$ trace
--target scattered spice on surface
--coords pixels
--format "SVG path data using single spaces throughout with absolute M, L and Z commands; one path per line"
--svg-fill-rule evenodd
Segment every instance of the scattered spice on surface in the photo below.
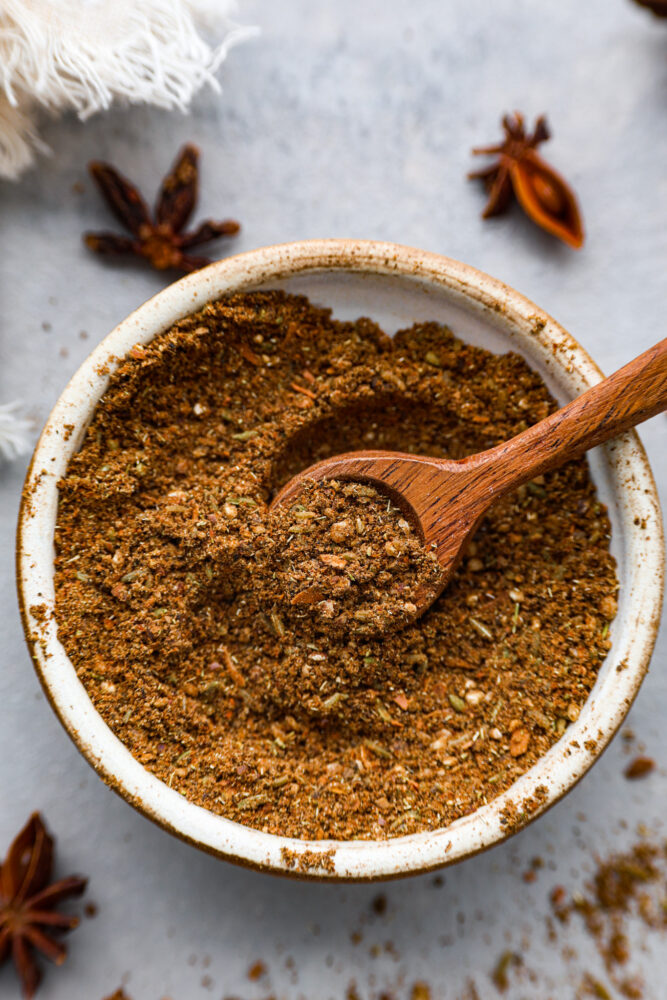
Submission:
M 612 996 L 603 984 L 589 973 L 585 973 L 582 980 L 579 992 L 579 997 L 587 996 L 595 998 L 599 1000 L 613 1000 Z
M 522 960 L 520 955 L 510 950 L 506 950 L 500 957 L 491 975 L 492 981 L 499 991 L 504 992 L 507 990 L 510 984 L 509 971 L 512 967 L 519 966 Z
M 410 994 L 410 1000 L 431 1000 L 432 995 L 430 986 L 425 981 L 417 981 L 412 987 Z
M 667 845 L 642 840 L 628 849 L 597 860 L 593 874 L 582 890 L 570 892 L 563 886 L 556 886 L 549 893 L 551 914 L 544 921 L 553 952 L 562 957 L 559 984 L 567 980 L 573 984 L 567 995 L 580 1000 L 648 1000 L 649 995 L 640 974 L 630 969 L 633 962 L 633 948 L 639 947 L 642 959 L 650 945 L 648 932 L 663 934 L 667 931 Z M 553 967 L 543 976 L 528 964 L 526 956 L 509 947 L 501 953 L 489 976 L 493 986 L 502 996 L 530 996 L 532 1000 L 553 1000 Z M 443 982 L 432 985 L 422 979 L 407 984 L 403 971 L 379 991 L 372 973 L 367 986 L 352 980 L 344 992 L 345 1000 L 429 1000 L 441 996 Z M 582 967 L 585 960 L 581 947 L 581 926 L 595 945 L 601 960 L 599 968 Z M 462 992 L 453 982 L 446 984 L 455 1000 L 482 1000 L 474 980 L 468 980 Z M 400 956 L 390 941 L 382 946 L 374 943 L 368 951 L 376 959 L 383 951 L 399 960 Z M 249 969 L 248 978 L 255 983 L 266 973 L 266 963 L 258 960 Z M 372 912 L 384 915 L 388 906 L 385 893 L 375 897 L 371 905 Z M 536 857 L 531 860 L 531 870 L 544 868 L 543 859 Z M 120 991 L 106 1000 L 129 1000 Z M 352 936 L 353 944 L 360 944 L 363 936 L 357 931 Z M 241 1000 L 235 993 L 224 1000 Z M 290 959 L 288 967 L 295 971 L 294 959 Z M 569 946 L 574 938 L 577 948 Z
M 538 856 L 531 859 L 530 866 L 527 870 L 523 872 L 522 877 L 523 881 L 527 883 L 532 883 L 537 881 L 538 873 L 544 866 L 544 862 L 542 858 Z
M 124 988 L 120 988 L 112 994 L 103 1000 L 133 1000 L 128 995 L 123 989 Z M 170 1000 L 170 997 L 162 997 L 161 1000 Z M 271 1000 L 268 997 L 267 1000 Z
M 473 149 L 473 155 L 498 155 L 497 162 L 485 168 L 468 173 L 469 179 L 482 179 L 490 196 L 483 212 L 483 218 L 489 218 L 503 213 L 507 210 L 513 193 L 527 215 L 542 228 L 575 249 L 582 247 L 584 236 L 582 222 L 576 197 L 565 181 L 536 151 L 537 146 L 551 138 L 544 115 L 539 117 L 531 134 L 526 134 L 523 117 L 518 111 L 512 115 L 506 115 L 501 119 L 506 138 L 498 145 Z
M 145 767 L 194 803 L 265 832 L 310 839 L 382 839 L 445 826 L 504 792 L 567 731 L 585 702 L 610 644 L 609 610 L 617 588 L 607 512 L 597 498 L 583 459 L 521 487 L 489 510 L 451 583 L 428 611 L 414 623 L 376 614 L 382 586 L 396 609 L 410 599 L 401 588 L 429 561 L 392 504 L 358 485 L 322 483 L 277 516 L 269 511 L 270 500 L 293 474 L 330 455 L 361 448 L 390 449 L 458 459 L 506 440 L 556 408 L 540 377 L 516 354 L 497 355 L 459 341 L 446 326 L 423 322 L 389 337 L 372 321 L 340 322 L 302 297 L 261 291 L 214 301 L 150 342 L 133 347 L 112 379 L 62 484 L 56 534 L 56 613 L 59 637 L 103 719 Z M 545 801 L 542 789 L 507 812 L 506 830 L 518 829 Z M 354 618 L 365 601 L 374 623 Z M 304 856 L 292 851 L 299 871 Z
M 104 232 L 86 233 L 83 240 L 93 252 L 112 257 L 134 256 L 143 257 L 157 270 L 173 269 L 188 272 L 196 270 L 211 262 L 207 257 L 193 255 L 189 252 L 192 248 L 219 238 L 235 235 L 240 229 L 238 222 L 231 220 L 216 222 L 208 220 L 189 232 L 184 230 L 196 206 L 199 175 L 198 168 L 199 150 L 193 144 L 186 144 L 180 151 L 171 169 L 164 179 L 152 215 L 139 190 L 110 164 L 94 161 L 89 164 L 90 173 L 104 199 L 114 215 L 131 235 L 127 236 Z
M 640 969 L 649 943 L 647 931 L 663 933 L 667 930 L 667 844 L 656 844 L 643 840 L 629 849 L 598 860 L 593 876 L 581 891 L 570 894 L 563 886 L 556 886 L 550 893 L 552 916 L 546 918 L 547 936 L 554 949 L 558 945 L 570 978 L 577 977 L 576 1000 L 591 998 L 602 1000 L 647 1000 L 646 986 L 639 971 L 629 970 L 639 941 L 641 950 Z M 512 962 L 513 953 L 507 950 L 500 957 L 491 978 L 500 992 L 519 987 L 515 977 L 523 974 L 521 963 Z M 580 942 L 580 919 L 601 960 L 601 971 L 581 970 Z M 527 970 L 534 998 L 553 995 L 545 982 L 541 983 L 533 970 Z M 577 943 L 576 949 L 569 945 L 573 934 Z
M 574 914 L 582 918 L 586 929 L 593 939 L 608 971 L 617 986 L 619 966 L 625 966 L 630 957 L 627 921 L 629 917 L 638 918 L 645 928 L 667 929 L 667 910 L 665 906 L 667 883 L 667 844 L 658 845 L 642 841 L 627 850 L 599 861 L 593 877 L 584 892 L 552 902 L 554 915 L 565 924 Z
M 35 952 L 40 952 L 57 965 L 64 963 L 67 952 L 65 946 L 55 936 L 75 928 L 80 921 L 76 916 L 59 912 L 57 908 L 60 903 L 73 896 L 80 896 L 86 888 L 87 880 L 76 875 L 51 883 L 54 848 L 54 840 L 49 834 L 39 813 L 34 813 L 12 843 L 0 869 L 0 966 L 11 957 L 21 982 L 24 997 L 33 998 L 41 980 L 42 973 Z
M 256 981 L 265 976 L 267 972 L 267 968 L 264 962 L 260 961 L 256 961 L 248 968 L 247 977 L 250 981 Z
M 631 780 L 641 779 L 647 776 L 655 770 L 655 763 L 652 758 L 645 756 L 636 756 L 626 768 L 624 772 L 625 777 Z
M 640 970 L 644 960 L 643 956 L 649 945 L 648 931 L 664 934 L 667 929 L 667 843 L 654 843 L 644 839 L 628 849 L 597 860 L 594 872 L 582 891 L 570 893 L 562 886 L 555 886 L 550 893 L 551 916 L 546 917 L 548 938 L 554 948 L 559 944 L 565 967 L 571 966 L 569 975 L 578 979 L 577 1000 L 593 997 L 605 1000 L 642 1000 L 648 996 L 640 971 L 631 969 L 638 941 L 641 949 Z M 515 985 L 514 978 L 523 972 L 512 960 L 513 953 L 508 951 L 501 955 L 492 978 L 500 993 Z M 601 962 L 600 972 L 580 968 L 582 960 L 577 949 L 570 947 L 572 935 L 580 945 L 580 922 L 595 946 Z M 536 998 L 552 994 L 529 969 L 532 993 Z

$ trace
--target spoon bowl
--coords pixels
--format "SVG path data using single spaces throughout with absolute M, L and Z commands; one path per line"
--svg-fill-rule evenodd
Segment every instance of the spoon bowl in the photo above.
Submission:
M 296 496 L 306 482 L 331 479 L 364 481 L 384 490 L 414 523 L 426 548 L 434 553 L 442 570 L 438 588 L 417 587 L 412 597 L 417 617 L 439 596 L 461 559 L 467 541 L 492 502 L 537 475 L 553 469 L 667 408 L 667 339 L 665 339 L 567 405 L 510 440 L 486 451 L 457 461 L 386 451 L 357 451 L 323 460 L 290 479 L 273 501 L 273 508 Z
M 272 510 L 296 498 L 307 481 L 350 480 L 367 483 L 386 493 L 417 531 L 422 542 L 437 558 L 441 571 L 437 587 L 417 588 L 412 598 L 417 610 L 413 617 L 418 617 L 439 596 L 457 567 L 469 537 L 474 531 L 482 515 L 474 517 L 471 512 L 462 510 L 458 499 L 466 487 L 468 472 L 464 462 L 420 456 L 406 453 L 368 450 L 346 453 L 319 462 L 290 479 L 272 501 Z

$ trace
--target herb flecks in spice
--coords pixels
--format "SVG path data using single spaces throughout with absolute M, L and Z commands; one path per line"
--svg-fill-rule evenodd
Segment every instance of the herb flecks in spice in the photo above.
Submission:
M 503 792 L 562 736 L 586 700 L 608 648 L 616 584 L 606 511 L 597 499 L 583 459 L 519 488 L 489 510 L 450 585 L 424 616 L 399 628 L 385 621 L 379 634 L 354 619 L 355 587 L 374 608 L 373 587 L 354 578 L 372 570 L 361 539 L 377 534 L 399 548 L 380 551 L 371 573 L 389 573 L 389 591 L 420 555 L 399 514 L 373 494 L 329 483 L 299 499 L 275 521 L 269 501 L 292 474 L 329 455 L 356 449 L 393 449 L 457 459 L 500 443 L 556 408 L 540 378 L 515 353 L 499 356 L 463 343 L 438 323 L 421 323 L 390 338 L 368 319 L 340 323 L 302 297 L 261 291 L 215 301 L 129 355 L 115 374 L 62 484 L 56 534 L 56 614 L 60 638 L 102 717 L 142 764 L 193 802 L 259 830 L 311 839 L 385 838 L 445 826 Z M 536 794 L 534 802 L 519 802 L 507 822 L 514 830 L 544 801 Z
M 57 912 L 58 905 L 70 897 L 82 895 L 88 881 L 76 875 L 56 882 L 50 882 L 52 872 L 54 843 L 39 814 L 35 813 L 14 840 L 0 869 L 0 966 L 11 957 L 21 981 L 24 998 L 32 998 L 41 980 L 41 972 L 34 952 L 40 952 L 59 966 L 66 958 L 66 947 L 53 936 L 74 929 L 79 923 L 78 916 Z
M 490 195 L 482 217 L 487 218 L 501 214 L 507 210 L 513 193 L 528 216 L 545 230 L 577 250 L 582 246 L 584 238 L 583 228 L 576 197 L 565 181 L 536 151 L 536 147 L 551 137 L 545 118 L 539 117 L 531 134 L 526 133 L 522 114 L 516 112 L 513 116 L 505 115 L 502 120 L 505 137 L 503 142 L 497 145 L 472 149 L 474 155 L 498 155 L 497 162 L 488 167 L 469 173 L 469 179 L 482 179 Z
M 195 208 L 198 192 L 198 165 L 199 151 L 194 145 L 189 144 L 183 147 L 162 184 L 152 216 L 146 203 L 137 188 L 110 164 L 94 161 L 89 164 L 89 171 L 108 206 L 131 236 L 127 236 L 104 232 L 86 233 L 84 237 L 85 244 L 92 250 L 106 256 L 137 256 L 145 258 L 157 270 L 173 269 L 188 272 L 196 270 L 211 262 L 209 258 L 190 254 L 190 249 L 218 238 L 235 235 L 241 227 L 235 220 L 205 221 L 191 231 L 185 231 L 185 227 Z

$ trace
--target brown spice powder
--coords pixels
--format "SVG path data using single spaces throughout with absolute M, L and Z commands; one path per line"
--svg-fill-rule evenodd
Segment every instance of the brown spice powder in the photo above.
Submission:
M 453 581 L 426 615 L 405 627 L 391 615 L 378 624 L 380 588 L 388 585 L 398 615 L 412 573 L 428 572 L 427 556 L 378 496 L 331 484 L 303 497 L 279 523 L 267 512 L 271 498 L 293 473 L 330 454 L 362 448 L 385 448 L 458 458 L 494 445 L 545 416 L 555 405 L 538 375 L 516 354 L 498 356 L 460 342 L 446 327 L 426 322 L 389 338 L 369 319 L 340 323 L 302 297 L 263 292 L 225 297 L 180 322 L 146 346 L 137 345 L 115 374 L 62 485 L 56 537 L 56 610 L 60 638 L 102 717 L 142 764 L 195 803 L 266 832 L 307 838 L 384 838 L 444 826 L 503 792 L 562 736 L 585 702 L 607 650 L 617 588 L 606 510 L 597 500 L 584 459 L 520 488 L 489 511 Z M 290 524 L 307 531 L 290 532 L 291 563 L 281 560 Z M 350 571 L 348 561 L 370 576 L 361 586 Z M 315 601 L 293 599 L 316 587 Z
M 417 612 L 413 597 L 418 588 L 437 593 L 441 572 L 437 559 L 424 549 L 415 530 L 388 498 L 372 487 L 361 483 L 328 481 L 307 484 L 297 500 L 270 513 L 269 520 L 269 542 L 263 551 L 255 554 L 252 567 L 253 591 L 261 602 L 286 616 L 294 630 L 312 629 L 325 622 L 327 634 L 372 636 L 401 628 L 413 620 Z

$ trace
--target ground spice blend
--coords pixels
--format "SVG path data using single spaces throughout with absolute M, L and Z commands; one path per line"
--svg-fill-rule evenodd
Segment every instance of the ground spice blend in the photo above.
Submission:
M 334 482 L 311 488 L 274 516 L 267 505 L 289 476 L 318 460 L 349 449 L 384 448 L 456 458 L 496 445 L 556 408 L 539 376 L 516 354 L 496 355 L 460 342 L 447 327 L 425 322 L 390 338 L 368 319 L 340 323 L 302 297 L 259 291 L 223 298 L 178 323 L 146 346 L 135 346 L 115 374 L 62 484 L 56 536 L 56 611 L 59 635 L 93 701 L 110 727 L 143 765 L 190 800 L 226 817 L 275 834 L 318 839 L 382 838 L 442 827 L 502 793 L 564 734 L 588 696 L 608 647 L 617 587 L 606 509 L 598 502 L 584 459 L 523 486 L 488 512 L 450 585 L 423 618 L 410 622 L 411 582 L 433 572 L 432 558 L 392 502 L 368 487 Z

